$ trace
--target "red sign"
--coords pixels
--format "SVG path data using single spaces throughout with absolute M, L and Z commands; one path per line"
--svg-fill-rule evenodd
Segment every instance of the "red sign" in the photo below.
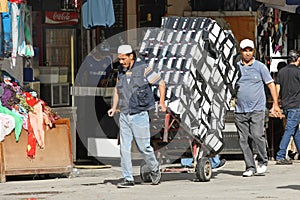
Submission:
M 45 17 L 45 23 L 48 24 L 55 24 L 70 25 L 77 24 L 79 20 L 79 17 L 78 12 L 46 12 Z

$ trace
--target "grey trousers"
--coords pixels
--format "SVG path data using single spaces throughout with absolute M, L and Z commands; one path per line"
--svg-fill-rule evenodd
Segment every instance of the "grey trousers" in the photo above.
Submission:
M 256 173 L 256 168 L 253 151 L 253 147 L 255 147 L 258 153 L 258 165 L 263 165 L 261 164 L 268 165 L 268 159 L 266 145 L 266 141 L 264 133 L 264 127 L 265 111 L 254 111 L 247 113 L 235 113 L 234 116 L 238 134 L 239 136 L 239 140 L 240 146 L 244 156 L 244 160 L 246 165 L 246 170 L 252 170 Z

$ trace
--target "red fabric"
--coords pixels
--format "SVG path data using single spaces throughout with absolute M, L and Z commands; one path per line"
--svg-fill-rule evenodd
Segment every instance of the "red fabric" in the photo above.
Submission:
M 19 4 L 23 3 L 24 0 L 8 0 L 12 3 L 16 3 Z
M 36 104 L 38 99 L 35 97 L 30 94 L 32 93 L 26 92 L 22 93 L 25 95 L 27 104 L 32 107 Z
M 28 118 L 28 139 L 27 148 L 26 153 L 27 151 L 27 156 L 31 158 L 34 158 L 36 154 L 36 144 L 37 142 L 34 134 L 33 129 L 30 123 L 30 118 Z

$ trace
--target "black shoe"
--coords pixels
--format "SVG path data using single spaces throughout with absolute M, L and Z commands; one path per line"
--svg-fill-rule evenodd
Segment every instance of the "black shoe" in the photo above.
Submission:
M 134 186 L 134 181 L 131 181 L 124 179 L 123 182 L 117 184 L 117 187 L 120 188 L 126 188 Z
M 156 171 L 151 172 L 151 176 L 150 174 L 151 178 L 151 180 L 153 185 L 158 185 L 160 182 L 161 177 L 161 173 L 159 169 Z
M 278 165 L 289 165 L 293 164 L 292 160 L 288 160 L 284 158 L 284 159 L 277 160 L 276 163 Z
M 220 164 L 215 168 L 220 168 L 225 165 L 226 161 L 227 160 L 224 159 L 220 160 Z
M 292 159 L 293 160 L 297 160 L 297 158 L 298 152 L 294 152 L 290 150 L 288 152 L 288 157 Z

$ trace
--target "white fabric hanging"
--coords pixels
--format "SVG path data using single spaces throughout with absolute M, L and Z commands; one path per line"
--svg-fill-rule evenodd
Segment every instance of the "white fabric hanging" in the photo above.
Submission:
M 11 57 L 12 59 L 12 63 L 11 68 L 14 68 L 16 64 L 17 51 L 18 45 L 18 25 L 19 13 L 19 9 L 17 3 L 11 3 L 11 8 L 12 26 L 12 44 L 13 48 L 12 49 L 12 53 Z
M 15 122 L 14 118 L 11 115 L 0 113 L 0 142 L 4 140 L 5 136 L 9 135 L 15 127 Z

